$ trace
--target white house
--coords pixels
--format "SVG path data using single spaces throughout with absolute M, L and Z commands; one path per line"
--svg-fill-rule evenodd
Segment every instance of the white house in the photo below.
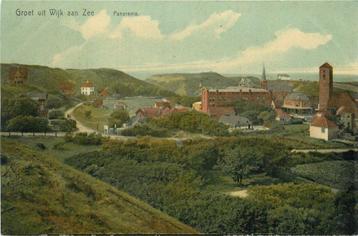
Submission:
M 338 132 L 338 126 L 332 121 L 327 118 L 324 113 L 320 112 L 313 117 L 311 122 L 310 125 L 310 137 L 320 139 L 326 140 L 327 141 L 331 139 L 336 137 Z
M 83 95 L 90 96 L 88 95 L 93 95 L 95 91 L 95 87 L 94 87 L 93 83 L 88 80 L 82 84 L 80 88 L 81 90 L 81 94 Z

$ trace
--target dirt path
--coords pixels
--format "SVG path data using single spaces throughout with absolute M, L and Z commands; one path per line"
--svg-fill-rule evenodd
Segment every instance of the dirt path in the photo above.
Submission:
M 88 127 L 87 127 L 84 125 L 78 120 L 77 120 L 73 114 L 74 110 L 78 108 L 79 106 L 83 105 L 83 102 L 82 102 L 71 108 L 66 111 L 65 112 L 65 117 L 68 118 L 72 119 L 76 121 L 76 125 L 78 129 L 76 132 L 82 132 L 93 133 L 93 132 L 97 133 L 97 131 Z
M 235 197 L 246 198 L 248 195 L 247 190 L 237 190 L 239 191 L 235 191 L 229 192 L 229 194 L 230 196 Z

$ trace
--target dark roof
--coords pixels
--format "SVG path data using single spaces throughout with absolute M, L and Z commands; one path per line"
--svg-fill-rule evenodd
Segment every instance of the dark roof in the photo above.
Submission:
M 319 67 L 322 68 L 325 67 L 323 68 L 328 68 L 332 69 L 333 67 L 328 63 L 326 62 Z
M 306 95 L 302 93 L 298 92 L 294 92 L 289 94 L 288 94 L 285 99 L 286 101 L 286 99 L 289 100 L 294 100 L 305 101 L 309 101 L 309 97 Z

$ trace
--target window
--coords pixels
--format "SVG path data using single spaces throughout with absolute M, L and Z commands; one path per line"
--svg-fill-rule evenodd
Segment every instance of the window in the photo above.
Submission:
M 325 128 L 323 127 L 321 127 L 321 133 L 325 133 Z

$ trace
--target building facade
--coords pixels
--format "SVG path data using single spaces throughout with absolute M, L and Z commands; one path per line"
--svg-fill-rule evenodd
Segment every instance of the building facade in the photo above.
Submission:
M 88 80 L 86 82 L 82 84 L 80 88 L 81 90 L 81 95 L 89 96 L 94 94 L 95 92 L 95 88 L 93 84 L 93 83 Z

